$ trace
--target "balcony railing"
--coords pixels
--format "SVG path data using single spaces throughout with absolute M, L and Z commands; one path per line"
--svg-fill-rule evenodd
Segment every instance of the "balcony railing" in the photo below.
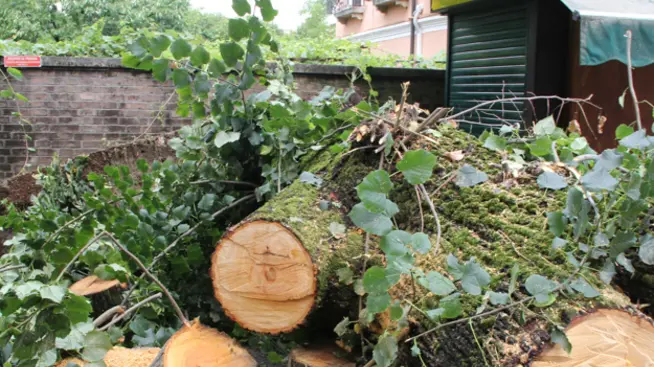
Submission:
M 401 6 L 406 8 L 410 5 L 408 0 L 374 0 L 374 4 L 378 9 L 382 11 L 386 11 L 389 7 L 397 6 Z
M 365 0 L 339 0 L 336 5 L 334 15 L 339 21 L 344 22 L 351 18 L 359 19 L 363 19 L 363 15 L 365 8 L 363 2 Z

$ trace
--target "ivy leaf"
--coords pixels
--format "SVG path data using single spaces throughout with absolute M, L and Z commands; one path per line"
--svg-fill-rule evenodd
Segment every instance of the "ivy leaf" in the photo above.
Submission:
M 278 12 L 278 11 L 274 9 L 270 0 L 256 0 L 255 2 L 257 6 L 258 8 L 259 6 L 264 21 L 269 22 L 273 21 L 276 16 L 277 16 Z
M 419 253 L 424 255 L 428 253 L 432 246 L 431 242 L 429 238 L 425 233 L 420 232 L 412 235 L 411 238 L 411 245 L 414 250 Z
M 171 52 L 173 56 L 176 60 L 179 60 L 189 56 L 192 50 L 192 46 L 184 39 L 176 39 L 170 47 Z
M 631 273 L 635 273 L 635 269 L 632 264 L 631 260 L 627 259 L 624 253 L 622 253 L 616 258 L 616 262 L 620 265 L 626 270 Z
M 37 367 L 49 367 L 55 365 L 57 361 L 58 357 L 57 350 L 53 348 L 53 349 L 48 350 L 41 353 L 40 354 L 37 361 L 36 366 Z
M 426 288 L 432 293 L 439 296 L 445 296 L 450 294 L 456 290 L 454 283 L 449 279 L 443 275 L 435 271 L 431 271 L 424 277 L 420 277 L 418 281 L 420 285 Z
M 639 256 L 641 260 L 644 263 L 648 265 L 654 265 L 654 237 L 647 233 L 641 240 L 641 245 L 639 249 Z
M 322 185 L 324 181 L 322 178 L 310 172 L 305 171 L 300 174 L 299 178 L 300 182 L 315 186 L 315 187 L 320 188 Z
M 213 57 L 210 61 L 208 66 L 207 71 L 212 78 L 218 78 L 222 76 L 227 70 L 225 64 L 221 61 L 214 58 Z
M 551 341 L 561 346 L 563 350 L 570 354 L 572 349 L 572 345 L 567 336 L 565 333 L 557 328 L 554 328 L 550 333 Z
M 609 255 L 613 259 L 617 258 L 618 255 L 624 252 L 635 245 L 636 241 L 636 238 L 633 232 L 618 232 L 615 236 L 610 243 Z M 645 242 L 646 241 L 642 241 L 641 246 L 641 251 Z
M 229 132 L 221 131 L 216 134 L 214 141 L 215 147 L 220 148 L 229 143 L 237 142 L 240 138 L 240 132 Z
M 398 257 L 402 256 L 407 253 L 408 249 L 405 245 L 411 243 L 411 235 L 404 231 L 398 230 L 394 230 L 385 235 L 381 240 L 380 247 L 384 253 L 388 256 L 393 257 Z
M 619 141 L 620 145 L 630 149 L 646 150 L 652 143 L 648 136 L 645 130 L 639 130 L 624 138 Z
M 594 288 L 585 280 L 580 277 L 574 281 L 570 284 L 571 288 L 578 292 L 583 294 L 587 298 L 597 298 L 601 294 Z
M 219 48 L 225 64 L 229 67 L 235 67 L 238 61 L 244 57 L 245 53 L 242 47 L 238 44 L 234 42 L 230 42 L 228 43 L 221 43 Z
M 545 304 L 550 301 L 551 293 L 556 289 L 557 285 L 556 283 L 540 275 L 532 275 L 525 281 L 525 287 L 528 292 L 533 296 L 538 304 Z
M 366 307 L 369 313 L 373 314 L 377 314 L 385 311 L 391 304 L 391 296 L 387 293 L 377 295 L 375 294 L 369 294 L 367 298 Z
M 488 175 L 483 172 L 478 170 L 474 167 L 467 164 L 461 167 L 457 173 L 457 177 L 455 182 L 457 186 L 462 187 L 472 187 L 476 185 L 480 184 L 488 180 Z
M 481 295 L 481 289 L 489 285 L 491 279 L 489 274 L 472 258 L 466 263 L 463 276 L 461 280 L 461 285 L 464 290 L 468 293 L 472 295 Z
M 252 10 L 248 0 L 232 0 L 232 7 L 236 14 L 240 16 L 243 16 L 249 13 L 251 13 Z
M 36 281 L 28 281 L 23 284 L 14 287 L 14 292 L 19 300 L 23 300 L 31 295 L 38 294 L 40 290 L 44 285 L 43 283 Z
M 596 162 L 595 169 L 599 168 L 603 168 L 610 171 L 621 166 L 624 158 L 623 154 L 619 153 L 614 149 L 610 149 L 602 152 L 599 157 L 598 161 Z
M 386 195 L 392 190 L 393 185 L 388 174 L 385 170 L 379 170 L 369 173 L 364 179 L 356 188 L 358 195 L 360 199 L 368 210 L 374 213 L 381 213 L 389 217 L 393 216 L 399 212 L 398 206 L 393 202 L 388 199 Z
M 568 183 L 566 182 L 565 178 L 553 172 L 545 171 L 538 177 L 537 182 L 541 188 L 556 190 L 560 190 L 568 187 Z
M 556 123 L 553 116 L 548 116 L 537 123 L 534 127 L 534 132 L 536 136 L 546 136 L 551 135 L 555 132 L 556 128 Z
M 231 18 L 228 22 L 228 34 L 231 39 L 237 42 L 245 38 L 248 38 L 250 33 L 250 28 L 248 23 L 245 19 L 237 18 Z
M 87 321 L 89 316 L 93 309 L 89 301 L 85 297 L 79 296 L 72 294 L 68 294 L 68 295 L 62 304 L 65 315 L 70 319 L 72 324 L 82 323 Z
M 500 305 L 507 305 L 510 299 L 510 295 L 508 293 L 489 291 L 487 293 L 489 297 L 490 303 L 495 306 Z
M 339 282 L 347 285 L 351 285 L 354 281 L 353 276 L 354 278 L 354 274 L 352 270 L 348 267 L 344 267 L 339 269 L 338 269 L 336 273 L 339 278 Z
M 605 169 L 600 167 L 600 169 L 596 168 L 584 175 L 581 180 L 582 184 L 587 190 L 595 192 L 604 190 L 613 191 L 618 186 L 619 181 L 612 176 L 609 171 Z
M 361 203 L 354 206 L 348 215 L 355 225 L 369 233 L 374 235 L 383 236 L 392 230 L 393 224 L 390 218 L 381 214 L 371 212 Z
M 384 268 L 377 266 L 373 266 L 366 271 L 363 278 L 363 285 L 366 292 L 372 294 L 382 294 L 387 292 L 390 286 L 387 280 Z
M 552 244 L 552 248 L 556 250 L 559 249 L 565 248 L 568 242 L 568 241 L 559 237 L 557 237 L 553 239 Z
M 484 143 L 484 147 L 497 152 L 501 152 L 506 151 L 506 149 L 507 143 L 505 138 L 503 137 L 498 136 L 494 135 L 489 135 L 486 139 Z
M 464 268 L 459 262 L 458 258 L 452 254 L 449 254 L 447 258 L 448 270 L 448 271 L 453 277 L 455 281 L 456 281 L 460 280 L 463 276 L 464 272 Z
M 601 280 L 606 284 L 610 284 L 611 283 L 613 278 L 616 274 L 616 270 L 615 265 L 611 259 L 606 259 L 605 263 L 599 275 Z
M 204 65 L 209 63 L 210 59 L 210 55 L 208 51 L 202 46 L 200 45 L 195 48 L 192 52 L 190 56 L 191 63 L 195 66 L 197 67 L 201 67 Z
M 436 156 L 424 150 L 415 150 L 407 152 L 402 160 L 397 165 L 398 170 L 402 172 L 408 182 L 414 185 L 423 184 L 428 181 L 432 175 L 433 169 L 436 164 L 437 160 Z
M 346 237 L 345 233 L 346 229 L 345 225 L 341 224 L 342 223 L 331 222 L 330 225 L 330 232 L 334 238 L 339 239 L 345 238 Z
M 439 304 L 439 308 L 443 310 L 442 315 L 441 313 L 441 318 L 449 319 L 453 319 L 459 317 L 463 313 L 462 306 L 460 302 L 460 293 L 456 293 L 451 295 L 440 300 Z
M 211 210 L 215 201 L 217 197 L 215 194 L 211 193 L 206 193 L 198 203 L 198 209 L 207 212 Z
M 567 219 L 562 212 L 551 212 L 547 213 L 547 217 L 548 225 L 550 232 L 557 236 L 561 236 L 564 232 L 567 225 Z
M 413 357 L 417 357 L 421 355 L 421 350 L 418 346 L 415 340 L 414 339 L 414 343 L 412 347 L 411 348 L 411 354 Z
M 39 292 L 42 299 L 48 299 L 58 304 L 61 303 L 65 295 L 66 295 L 67 289 L 64 287 L 53 285 L 49 285 L 41 288 Z
M 552 154 L 552 141 L 548 136 L 544 136 L 537 139 L 531 144 L 529 144 L 530 153 L 537 157 L 544 157 Z
M 92 331 L 87 334 L 85 340 L 85 345 L 82 354 L 84 360 L 91 362 L 95 362 L 102 361 L 109 350 L 113 347 L 109 337 L 107 333 L 102 332 L 98 331 Z
M 77 323 L 72 326 L 71 330 L 68 335 L 64 338 L 56 338 L 56 348 L 71 351 L 75 350 L 75 351 L 79 350 L 83 348 L 86 335 L 94 329 L 93 322 L 87 322 Z

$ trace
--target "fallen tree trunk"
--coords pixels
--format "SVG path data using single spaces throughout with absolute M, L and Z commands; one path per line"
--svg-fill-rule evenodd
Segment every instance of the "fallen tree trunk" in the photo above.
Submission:
M 350 315 L 350 320 L 357 320 L 356 306 L 358 298 L 350 286 L 339 283 L 337 270 L 348 266 L 359 277 L 365 238 L 345 216 L 358 201 L 355 188 L 366 175 L 379 167 L 379 156 L 362 149 L 346 154 L 324 154 L 314 160 L 310 171 L 320 172 L 325 181 L 320 190 L 304 182 L 296 182 L 227 233 L 218 245 L 214 254 L 211 272 L 216 296 L 228 316 L 245 328 L 258 332 L 275 334 L 292 330 L 305 322 L 314 308 L 328 310 L 320 314 Z M 476 138 L 448 127 L 442 127 L 437 145 L 424 141 L 414 142 L 414 149 L 427 149 L 438 157 L 434 178 L 425 184 L 442 222 L 441 252 L 417 256 L 415 264 L 425 272 L 447 270 L 446 256 L 451 253 L 462 261 L 474 257 L 491 274 L 493 290 L 508 290 L 511 270 L 517 263 L 521 272 L 517 283 L 523 285 L 528 276 L 535 274 L 562 281 L 575 271 L 563 251 L 552 250 L 553 235 L 547 230 L 546 213 L 561 210 L 565 203 L 565 193 L 541 190 L 536 183 L 535 165 L 515 179 L 502 169 L 502 156 L 483 147 Z M 421 350 L 420 360 L 411 354 L 410 349 L 413 345 L 400 340 L 400 360 L 405 365 L 450 366 L 527 365 L 550 344 L 551 321 L 564 325 L 575 315 L 601 307 L 624 308 L 630 301 L 621 293 L 601 283 L 594 272 L 583 269 L 579 273 L 601 292 L 601 296 L 591 300 L 563 296 L 543 311 L 522 303 L 488 315 L 475 316 L 483 296 L 461 295 L 462 316 L 476 318 L 425 334 L 415 340 L 415 346 Z M 399 229 L 417 233 L 424 226 L 424 232 L 436 234 L 436 221 L 425 201 L 417 202 L 415 188 L 395 176 L 396 185 L 389 198 L 398 204 L 401 212 L 394 217 Z M 412 302 L 425 309 L 433 309 L 438 298 L 423 289 L 417 289 L 409 277 L 404 277 L 390 292 L 395 300 Z M 489 175 L 490 181 L 474 187 L 464 188 L 455 185 L 456 172 L 464 164 L 469 164 Z M 411 312 L 409 337 L 419 335 L 439 324 L 418 313 Z M 370 236 L 371 258 L 381 264 L 377 237 Z M 379 324 L 367 330 L 375 333 L 392 324 L 379 319 Z M 515 292 L 515 299 L 527 298 L 528 294 L 522 287 Z M 332 223 L 345 225 L 345 231 L 329 231 Z M 357 349 L 359 337 L 355 334 L 348 346 Z M 338 321 L 320 319 L 332 329 Z M 338 203 L 325 211 L 325 201 Z M 495 308 L 487 304 L 487 311 Z

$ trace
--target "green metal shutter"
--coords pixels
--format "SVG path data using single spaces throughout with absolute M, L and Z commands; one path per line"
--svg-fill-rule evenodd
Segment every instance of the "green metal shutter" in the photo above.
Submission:
M 497 11 L 476 12 L 451 15 L 450 22 L 451 31 L 450 38 L 451 43 L 449 60 L 448 95 L 448 105 L 460 112 L 481 102 L 505 97 L 524 96 L 526 89 L 528 22 L 528 15 L 526 5 Z M 498 126 L 507 123 L 521 123 L 525 103 L 497 103 L 492 106 L 482 108 L 464 117 L 470 124 L 462 123 L 462 127 L 479 132 L 479 123 Z

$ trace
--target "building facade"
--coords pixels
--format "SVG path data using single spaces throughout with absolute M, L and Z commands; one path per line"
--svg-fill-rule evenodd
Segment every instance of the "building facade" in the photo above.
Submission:
M 372 52 L 376 54 L 391 54 L 407 57 L 411 55 L 428 59 L 435 58 L 445 58 L 445 52 L 447 48 L 447 18 L 431 12 L 432 5 L 430 0 L 338 0 L 334 14 L 337 19 L 336 34 L 338 38 L 345 38 L 359 42 L 372 42 L 374 46 Z

